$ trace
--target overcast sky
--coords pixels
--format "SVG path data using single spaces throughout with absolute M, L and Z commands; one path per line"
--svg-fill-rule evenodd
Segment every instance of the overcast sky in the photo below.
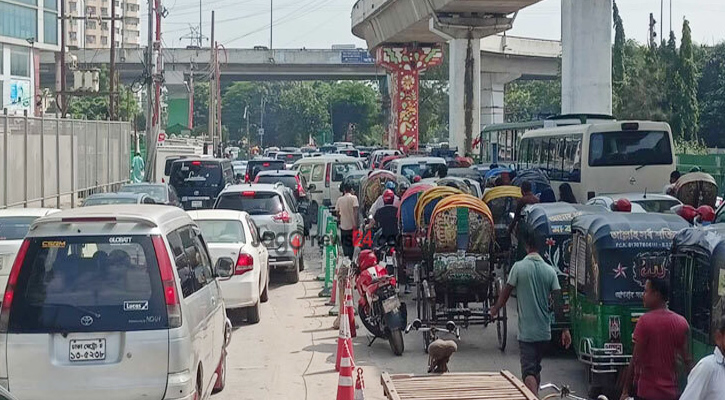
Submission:
M 365 48 L 365 42 L 351 34 L 350 13 L 355 0 L 272 0 L 274 4 L 274 48 L 328 48 L 333 44 L 354 44 Z M 209 36 L 211 11 L 216 9 L 216 38 L 227 47 L 250 48 L 256 45 L 269 45 L 270 0 L 202 0 L 204 36 Z M 700 43 L 714 44 L 725 40 L 725 0 L 664 0 L 664 32 L 669 31 L 669 2 L 672 1 L 672 24 L 679 40 L 683 17 L 690 21 L 694 40 Z M 561 0 L 542 0 L 541 2 L 520 12 L 509 35 L 553 39 L 560 39 L 560 10 Z M 167 47 L 181 47 L 188 44 L 188 39 L 180 39 L 189 33 L 189 25 L 197 26 L 199 22 L 199 0 L 164 0 L 164 4 L 169 10 L 169 16 L 162 21 L 164 42 Z M 619 0 L 618 4 L 623 18 L 627 37 L 643 42 L 647 39 L 649 13 L 653 12 L 658 21 L 660 12 L 660 0 Z M 141 22 L 145 29 L 146 23 L 145 12 Z M 144 30 L 141 35 L 142 41 L 146 38 Z

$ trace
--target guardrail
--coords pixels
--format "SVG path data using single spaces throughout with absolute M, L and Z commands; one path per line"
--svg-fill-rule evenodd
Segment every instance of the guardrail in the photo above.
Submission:
M 128 122 L 79 120 L 42 117 L 31 117 L 27 115 L 9 115 L 5 109 L 0 118 L 0 152 L 2 172 L 0 179 L 0 208 L 39 206 L 74 207 L 77 200 L 95 192 L 112 191 L 129 180 L 132 125 Z

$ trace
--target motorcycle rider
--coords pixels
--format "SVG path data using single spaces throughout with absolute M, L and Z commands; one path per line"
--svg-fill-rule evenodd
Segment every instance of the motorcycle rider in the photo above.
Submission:
M 367 226 L 368 230 L 372 229 L 377 226 L 379 230 L 375 235 L 374 242 L 378 248 L 385 246 L 395 247 L 397 243 L 399 234 L 398 213 L 398 207 L 394 201 L 396 197 L 394 192 L 390 189 L 386 189 L 381 196 L 383 200 L 384 205 L 376 211 Z M 410 289 L 405 274 L 404 268 L 398 268 L 398 279 L 400 283 L 405 285 L 405 294 L 410 293 Z
M 385 184 L 385 190 L 389 190 L 393 192 L 394 196 L 394 200 L 393 205 L 397 208 L 400 204 L 400 199 L 395 193 L 396 187 L 396 183 L 392 181 L 387 181 Z M 377 210 L 385 205 L 383 198 L 383 194 L 381 194 L 376 200 L 370 208 L 369 214 L 374 216 Z

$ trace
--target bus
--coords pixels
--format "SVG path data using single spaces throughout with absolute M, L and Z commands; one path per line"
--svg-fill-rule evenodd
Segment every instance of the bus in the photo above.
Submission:
M 587 123 L 530 130 L 524 133 L 518 146 L 516 165 L 517 169 L 543 169 L 548 175 L 556 194 L 561 183 L 569 183 L 578 202 L 583 203 L 597 195 L 636 192 L 660 192 L 669 181 L 669 175 L 677 167 L 671 130 L 667 123 L 647 121 L 605 121 L 597 123 Z
M 478 162 L 485 165 L 494 164 L 508 165 L 516 161 L 517 150 L 522 136 L 526 131 L 543 128 L 545 125 L 545 120 L 539 120 L 535 121 L 511 123 L 490 124 L 485 126 L 481 132 L 479 141 L 480 149 L 479 158 Z

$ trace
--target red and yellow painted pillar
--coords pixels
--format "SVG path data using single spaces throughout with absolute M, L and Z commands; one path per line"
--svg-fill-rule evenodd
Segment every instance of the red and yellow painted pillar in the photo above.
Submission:
M 429 68 L 439 65 L 443 62 L 443 52 L 440 46 L 436 45 L 424 46 L 383 46 L 378 48 L 376 54 L 376 64 L 387 70 L 390 76 L 391 98 L 391 125 L 388 133 L 392 147 L 407 153 L 418 150 L 419 122 L 419 84 L 420 74 Z

